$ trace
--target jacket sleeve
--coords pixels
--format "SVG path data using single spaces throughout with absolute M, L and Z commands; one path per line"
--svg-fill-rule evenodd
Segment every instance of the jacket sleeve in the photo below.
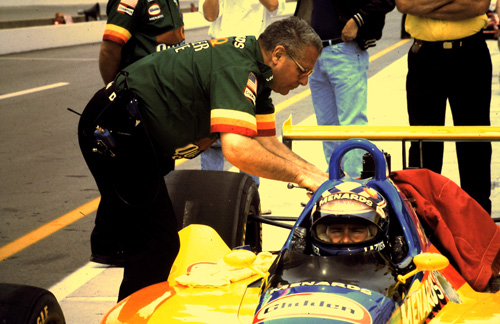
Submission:
M 394 10 L 395 6 L 395 0 L 370 0 L 368 1 L 364 1 L 360 3 L 359 10 L 355 13 L 354 18 L 359 27 L 361 27 L 365 24 L 378 20 L 383 19 L 386 14 Z

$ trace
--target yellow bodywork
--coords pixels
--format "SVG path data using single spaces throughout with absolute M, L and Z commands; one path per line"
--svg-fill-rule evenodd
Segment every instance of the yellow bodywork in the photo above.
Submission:
M 115 306 L 104 318 L 101 323 L 106 324 L 119 324 L 132 323 L 136 324 L 205 323 L 251 323 L 258 301 L 259 286 L 246 289 L 249 284 L 259 279 L 259 276 L 254 276 L 220 288 L 190 288 L 176 284 L 175 278 L 187 273 L 189 266 L 201 261 L 218 262 L 231 250 L 212 228 L 204 225 L 190 225 L 179 232 L 181 247 L 167 282 L 147 287 L 125 299 Z M 163 305 L 167 300 L 169 305 Z M 239 308 L 243 300 L 243 306 Z
M 247 286 L 259 279 L 259 276 L 253 276 L 220 288 L 190 288 L 176 284 L 175 278 L 186 274 L 191 265 L 201 262 L 219 262 L 230 250 L 217 233 L 210 227 L 203 225 L 190 225 L 179 232 L 181 243 L 181 248 L 169 278 L 168 282 L 162 283 L 145 288 L 127 298 L 115 306 L 102 320 L 102 324 L 164 324 L 179 323 L 202 324 L 251 324 L 258 303 L 260 284 Z M 473 290 L 468 284 L 464 284 L 457 292 L 461 303 L 455 303 L 450 300 L 430 323 L 462 324 L 473 324 L 500 323 L 500 292 L 495 294 L 487 293 L 479 293 Z M 404 308 L 406 313 L 410 307 L 414 310 L 402 315 L 401 308 L 396 310 L 390 323 L 424 323 L 416 320 L 425 300 L 418 298 L 409 298 L 412 302 Z M 416 283 L 409 296 L 425 288 Z

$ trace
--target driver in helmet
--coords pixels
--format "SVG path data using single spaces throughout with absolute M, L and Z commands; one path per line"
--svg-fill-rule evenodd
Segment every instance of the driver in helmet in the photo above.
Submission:
M 389 220 L 386 201 L 376 190 L 355 182 L 348 182 L 339 185 L 325 192 L 317 202 L 311 214 L 312 220 L 311 232 L 313 252 L 317 255 L 325 256 L 332 255 L 349 255 L 376 250 L 380 252 L 385 246 L 385 239 L 388 233 L 389 225 Z
M 376 235 L 377 231 L 376 227 L 373 225 L 371 225 L 367 222 L 362 222 L 362 221 L 350 223 L 339 222 L 339 223 L 332 219 L 332 223 L 327 225 L 318 225 L 317 230 L 321 227 L 321 233 L 317 235 L 323 241 L 336 244 L 359 243 L 368 240 L 372 238 Z

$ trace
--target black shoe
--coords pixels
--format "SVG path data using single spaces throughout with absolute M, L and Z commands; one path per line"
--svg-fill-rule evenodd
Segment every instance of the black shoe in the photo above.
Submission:
M 100 254 L 92 254 L 89 261 L 97 263 L 104 264 L 116 267 L 124 267 L 125 262 L 124 253 L 123 251 L 117 251 L 112 254 L 108 255 Z

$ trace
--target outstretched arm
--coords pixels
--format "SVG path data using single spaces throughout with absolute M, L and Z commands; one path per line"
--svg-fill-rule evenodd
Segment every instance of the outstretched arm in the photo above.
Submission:
M 308 162 L 292 151 L 287 147 L 275 136 L 261 136 L 255 138 L 262 146 L 272 153 L 283 158 L 292 162 L 300 167 L 323 176 L 329 176 L 320 170 L 312 164 Z
M 253 138 L 237 134 L 229 133 L 221 133 L 221 139 L 223 154 L 229 162 L 238 168 L 243 171 L 260 177 L 294 183 L 315 192 L 323 182 L 327 180 L 327 175 L 292 152 L 278 141 L 275 136 L 276 141 L 267 138 L 262 141 L 262 137 Z

